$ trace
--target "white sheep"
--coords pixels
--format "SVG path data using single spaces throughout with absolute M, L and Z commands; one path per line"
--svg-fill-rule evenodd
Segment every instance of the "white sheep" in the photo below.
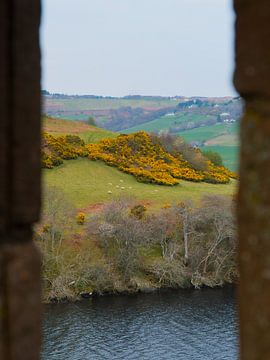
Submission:
M 126 187 L 121 187 L 122 190 L 126 189 L 124 188 Z
M 109 189 L 108 194 L 112 194 L 112 190 L 111 192 Z

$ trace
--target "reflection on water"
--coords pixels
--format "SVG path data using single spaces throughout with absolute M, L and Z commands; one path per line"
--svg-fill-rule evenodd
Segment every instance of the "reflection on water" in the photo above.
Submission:
M 198 290 L 170 291 L 165 293 L 138 295 L 130 297 L 124 296 L 97 298 L 83 303 L 50 305 L 46 306 L 44 320 L 44 329 L 43 360 L 54 360 L 123 359 L 158 360 L 169 359 L 198 360 L 205 359 L 210 360 L 237 359 L 237 332 L 234 293 L 231 288 L 213 290 Z

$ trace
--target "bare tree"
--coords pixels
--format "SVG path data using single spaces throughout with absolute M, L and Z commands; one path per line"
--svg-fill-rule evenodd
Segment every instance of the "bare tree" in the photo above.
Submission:
M 75 208 L 70 201 L 68 201 L 65 195 L 62 191 L 55 187 L 51 186 L 45 186 L 43 196 L 42 220 L 41 222 L 43 226 L 43 230 L 41 235 L 41 239 L 45 240 L 50 241 L 52 247 L 57 243 L 61 242 L 64 232 L 70 231 L 75 221 L 75 216 L 76 212 Z
M 194 228 L 194 222 L 195 218 L 194 213 L 194 206 L 192 202 L 190 201 L 186 201 L 181 203 L 176 207 L 176 210 L 180 218 L 181 225 L 182 227 L 182 233 L 184 244 L 184 260 L 186 265 L 188 264 L 189 258 L 189 242 L 191 235 L 195 235 Z
M 208 196 L 203 198 L 201 209 L 197 211 L 200 213 L 200 221 L 206 223 L 208 229 L 207 234 L 208 240 L 205 254 L 201 260 L 198 267 L 203 266 L 202 273 L 206 274 L 208 269 L 211 265 L 215 270 L 216 277 L 225 266 L 228 260 L 234 258 L 236 250 L 236 230 L 234 211 L 231 200 L 224 197 L 212 196 Z

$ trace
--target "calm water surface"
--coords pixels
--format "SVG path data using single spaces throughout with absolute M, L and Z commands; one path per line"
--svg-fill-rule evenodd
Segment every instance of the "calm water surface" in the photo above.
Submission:
M 49 305 L 45 307 L 44 328 L 43 360 L 61 360 L 116 359 L 161 360 L 165 359 L 196 360 L 226 360 L 237 359 L 237 332 L 234 293 L 231 288 L 214 290 L 178 291 L 155 294 L 98 298 L 80 303 L 70 304 Z

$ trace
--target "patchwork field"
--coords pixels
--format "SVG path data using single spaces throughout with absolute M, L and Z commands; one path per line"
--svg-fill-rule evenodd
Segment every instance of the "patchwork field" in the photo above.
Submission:
M 235 123 L 227 124 L 221 123 L 223 124 L 215 124 L 210 126 L 206 126 L 193 129 L 180 132 L 180 133 L 177 134 L 182 137 L 187 141 L 189 142 L 191 141 L 206 142 L 210 140 L 221 136 L 228 135 L 236 135 L 238 132 L 238 125 Z

